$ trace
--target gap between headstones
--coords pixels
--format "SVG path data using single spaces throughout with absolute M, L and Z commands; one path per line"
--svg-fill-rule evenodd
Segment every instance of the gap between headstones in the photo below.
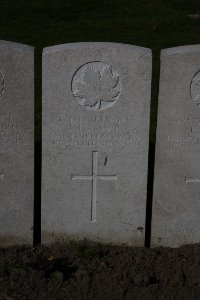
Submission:
M 42 122 L 41 118 L 42 104 L 42 48 L 35 48 L 35 119 L 35 145 L 34 149 L 35 153 L 34 158 L 34 167 L 35 171 L 34 178 L 35 179 L 34 184 L 34 206 L 33 239 L 33 244 L 36 245 L 41 244 L 41 181 L 42 152 Z M 40 113 L 38 117 L 39 111 Z
M 159 84 L 160 70 L 160 60 L 156 61 L 155 57 L 159 55 L 160 57 L 160 51 L 159 49 L 157 54 L 153 52 L 152 69 L 152 74 L 151 95 L 150 118 L 150 122 L 149 143 L 148 166 L 147 189 L 146 213 L 145 236 L 145 247 L 150 248 L 151 246 L 151 229 L 152 215 L 153 193 L 154 173 L 155 153 L 156 133 L 157 121 L 158 99 Z

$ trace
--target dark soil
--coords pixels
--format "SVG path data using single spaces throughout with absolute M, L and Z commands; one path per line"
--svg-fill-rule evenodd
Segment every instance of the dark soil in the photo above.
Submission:
M 41 299 L 50 300 L 66 300 L 71 299 L 84 300 L 97 299 L 102 300 L 106 299 L 113 300 L 124 299 L 128 300 L 145 299 L 151 300 L 160 299 L 191 299 L 200 299 L 200 244 L 185 246 L 177 249 L 163 248 L 156 248 L 152 249 L 142 248 L 131 248 L 123 246 L 119 247 L 91 244 L 87 242 L 82 242 L 78 244 L 74 241 L 67 244 L 55 244 L 50 246 L 26 247 L 13 247 L 4 249 L 0 249 L 0 300 L 43 300 Z
M 67 300 L 98 299 L 104 300 L 133 299 L 178 299 L 185 300 L 200 299 L 200 245 L 187 246 L 179 249 L 155 249 L 96 246 L 78 245 L 72 242 L 68 245 L 55 245 L 50 247 L 24 248 L 26 247 L 0 249 L 0 300 L 23 299 Z M 200 0 L 114 0 L 104 0 L 100 1 L 90 0 L 36 0 L 32 1 L 22 0 L 0 0 L 0 39 L 30 44 L 36 47 L 36 60 L 35 76 L 36 80 L 35 119 L 36 161 L 35 196 L 35 240 L 40 240 L 40 193 L 41 181 L 40 177 L 41 159 L 41 55 L 43 47 L 64 43 L 84 41 L 104 41 L 125 43 L 147 47 L 153 49 L 153 73 L 150 141 L 153 146 L 155 139 L 157 108 L 157 99 L 159 75 L 160 50 L 164 48 L 190 44 L 199 44 L 200 38 Z M 153 168 L 153 162 L 150 158 L 151 163 Z

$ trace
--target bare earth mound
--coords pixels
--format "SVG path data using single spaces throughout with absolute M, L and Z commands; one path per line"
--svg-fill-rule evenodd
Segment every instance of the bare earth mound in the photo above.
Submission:
M 200 245 L 189 245 L 177 249 L 161 248 L 150 249 L 140 248 L 117 247 L 93 244 L 86 242 L 77 243 L 71 242 L 68 244 L 56 244 L 49 246 L 42 246 L 34 248 L 28 247 L 13 247 L 5 249 L 0 249 L 0 286 L 1 300 L 43 300 L 57 300 L 76 299 L 80 300 L 101 299 L 117 300 L 122 299 L 130 300 L 134 299 L 182 299 L 200 299 Z

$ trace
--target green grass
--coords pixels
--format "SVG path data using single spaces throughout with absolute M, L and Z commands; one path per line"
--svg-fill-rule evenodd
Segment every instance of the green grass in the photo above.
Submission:
M 159 69 L 159 57 L 160 49 L 174 46 L 200 43 L 200 19 L 192 19 L 186 15 L 200 13 L 200 0 L 112 0 L 40 0 L 1 0 L 0 5 L 0 39 L 9 40 L 29 44 L 36 47 L 36 70 L 37 74 L 36 89 L 36 133 L 39 140 L 40 135 L 41 115 L 41 52 L 43 47 L 63 43 L 85 41 L 108 41 L 132 44 L 152 48 L 154 57 L 153 72 L 153 77 L 151 127 L 151 142 L 155 141 L 155 133 L 157 102 L 158 81 Z

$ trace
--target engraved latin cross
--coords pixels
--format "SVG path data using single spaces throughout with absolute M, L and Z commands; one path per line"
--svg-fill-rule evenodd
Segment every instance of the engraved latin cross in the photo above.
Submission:
M 98 175 L 97 172 L 97 163 L 98 153 L 97 151 L 93 151 L 92 154 L 92 175 L 72 175 L 72 180 L 92 180 L 92 189 L 91 208 L 91 217 L 90 221 L 95 222 L 96 222 L 96 211 L 97 193 L 97 180 L 113 180 L 117 181 L 117 175 Z

